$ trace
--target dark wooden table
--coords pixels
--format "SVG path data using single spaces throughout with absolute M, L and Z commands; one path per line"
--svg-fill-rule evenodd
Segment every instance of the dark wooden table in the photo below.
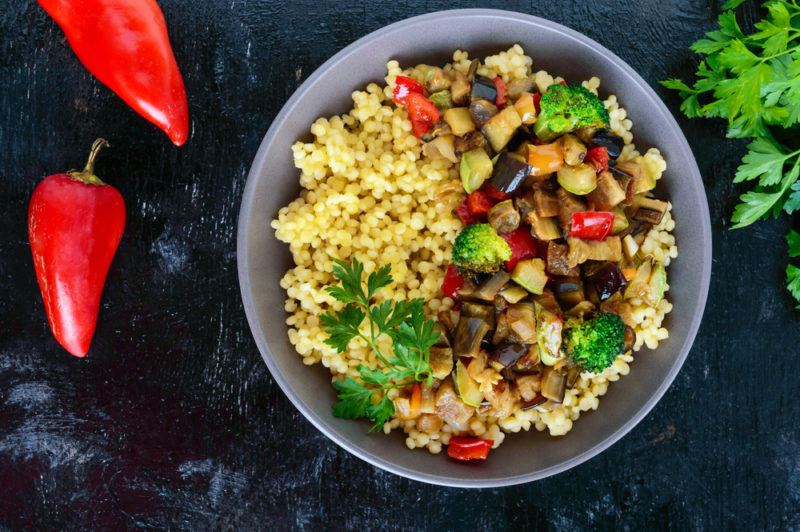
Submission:
M 251 338 L 240 300 L 236 272 L 235 235 L 238 206 L 249 165 L 272 118 L 299 83 L 332 54 L 364 34 L 405 17 L 444 8 L 478 6 L 465 1 L 300 2 L 161 0 L 186 83 L 192 118 L 192 138 L 180 151 L 83 70 L 55 25 L 34 2 L 2 2 L 0 9 L 0 327 L 0 528 L 118 529 L 128 527 L 266 529 L 520 529 L 779 529 L 800 527 L 800 449 L 798 388 L 800 320 L 783 288 L 785 219 L 731 233 L 728 219 L 738 194 L 730 179 L 744 145 L 724 140 L 722 123 L 679 120 L 695 152 L 707 186 L 714 228 L 714 275 L 703 327 L 682 371 L 662 401 L 638 427 L 605 453 L 566 473 L 533 484 L 497 490 L 470 491 L 429 486 L 384 473 L 342 451 L 304 420 L 272 381 Z M 101 155 L 97 173 L 121 190 L 128 208 L 128 226 L 108 278 L 93 350 L 85 361 L 69 357 L 50 337 L 33 271 L 26 231 L 27 202 L 36 183 L 47 174 L 81 165 L 91 141 L 102 134 L 114 147 Z M 660 78 L 690 75 L 695 64 L 687 45 L 714 25 L 716 0 L 556 1 L 505 3 L 503 7 L 548 18 L 587 34 L 620 55 L 651 83 L 675 112 L 680 101 L 655 84 Z M 758 10 L 750 5 L 743 18 L 752 21 Z

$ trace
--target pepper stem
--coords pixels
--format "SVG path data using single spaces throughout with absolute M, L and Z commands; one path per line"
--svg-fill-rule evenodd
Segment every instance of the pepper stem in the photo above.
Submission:
M 74 170 L 67 172 L 69 176 L 86 184 L 102 186 L 106 184 L 98 177 L 94 173 L 94 167 L 96 159 L 101 149 L 105 147 L 110 147 L 108 141 L 102 138 L 98 138 L 93 143 L 88 158 L 87 162 L 83 170 L 79 172 Z

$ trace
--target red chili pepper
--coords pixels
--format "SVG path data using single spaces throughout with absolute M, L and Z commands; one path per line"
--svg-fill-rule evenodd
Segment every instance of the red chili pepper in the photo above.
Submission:
M 50 327 L 56 340 L 71 354 L 83 358 L 87 353 L 95 330 L 101 295 L 107 272 L 123 233 L 125 222 L 125 206 L 122 196 L 115 188 L 104 183 L 93 173 L 94 161 L 100 149 L 108 144 L 104 139 L 94 141 L 85 170 L 47 176 L 35 189 L 29 204 L 28 229 L 34 265 Z
M 495 200 L 502 201 L 507 199 L 512 196 L 508 194 L 499 190 L 489 183 L 486 183 L 481 189 L 487 195 L 491 198 Z
M 487 439 L 486 440 L 472 437 L 459 437 L 455 436 L 450 438 L 448 446 L 448 456 L 454 459 L 463 461 L 482 460 L 486 459 L 493 445 L 493 440 Z
M 586 212 L 577 212 L 573 213 L 571 223 L 570 236 L 573 237 L 590 240 L 602 240 L 608 236 L 612 228 L 615 215 L 613 212 L 598 211 L 588 211 Z
M 456 213 L 459 217 L 464 225 L 470 225 L 477 222 L 481 221 L 481 217 L 471 214 L 467 205 L 466 199 L 455 209 Z
M 603 146 L 597 146 L 587 150 L 584 160 L 585 163 L 590 164 L 596 168 L 597 174 L 607 170 L 608 170 L 609 158 L 607 147 Z
M 449 264 L 444 279 L 441 286 L 441 290 L 443 294 L 455 300 L 459 300 L 458 292 L 463 286 L 465 281 L 462 275 L 459 273 L 457 268 L 453 264 Z
M 405 76 L 397 76 L 395 79 L 395 86 L 393 92 L 393 101 L 400 105 L 406 105 L 407 96 L 412 92 L 424 95 L 424 86 L 412 78 Z
M 471 215 L 483 218 L 488 212 L 497 202 L 486 193 L 481 190 L 477 190 L 467 195 L 466 203 Z
M 497 76 L 491 80 L 495 83 L 494 84 L 496 89 L 496 102 L 497 107 L 501 109 L 505 107 L 507 103 L 507 87 L 504 81 L 501 76 Z
M 412 124 L 413 133 L 420 138 L 429 131 L 440 116 L 440 112 L 430 100 L 420 93 L 412 92 L 405 96 L 406 102 L 405 106 Z
M 39 3 L 63 30 L 71 47 L 85 67 L 101 82 L 106 85 L 142 116 L 163 130 L 176 145 L 182 146 L 189 135 L 188 107 L 184 85 L 169 42 L 164 16 L 155 0 L 39 0 Z
M 508 244 L 511 249 L 512 254 L 510 259 L 506 263 L 506 270 L 511 271 L 519 261 L 537 257 L 537 240 L 533 237 L 528 229 L 523 226 L 511 232 L 501 234 Z
M 541 94 L 537 92 L 538 93 L 534 93 L 532 99 L 538 116 L 541 110 L 540 101 L 541 103 Z

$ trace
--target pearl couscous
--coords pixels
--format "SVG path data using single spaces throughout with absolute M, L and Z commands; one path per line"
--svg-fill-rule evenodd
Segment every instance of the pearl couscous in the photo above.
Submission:
M 430 82 L 430 68 L 423 65 L 403 70 L 396 60 L 388 62 L 384 86 L 374 83 L 352 94 L 353 108 L 346 114 L 316 120 L 311 126 L 312 141 L 295 143 L 292 149 L 303 192 L 280 212 L 272 224 L 276 237 L 289 245 L 295 264 L 280 281 L 287 294 L 286 307 L 289 339 L 306 365 L 320 363 L 330 370 L 333 379 L 359 378 L 359 365 L 380 369 L 383 365 L 364 340 L 356 338 L 343 353 L 324 343 L 328 337 L 320 320 L 322 313 L 342 306 L 324 289 L 337 281 L 333 276 L 334 259 L 359 260 L 368 273 L 388 264 L 394 282 L 380 293 L 385 299 L 424 299 L 426 312 L 430 317 L 457 316 L 460 303 L 442 292 L 442 286 L 453 256 L 453 244 L 465 225 L 464 212 L 454 208 L 464 199 L 463 153 L 473 146 L 458 146 L 472 134 L 468 132 L 456 139 L 454 154 L 424 146 L 429 134 L 419 127 L 420 113 L 393 102 L 398 76 L 417 80 L 421 86 Z M 614 215 L 639 228 L 622 228 L 618 238 L 625 254 L 615 272 L 620 283 L 617 294 L 598 305 L 601 309 L 619 316 L 628 330 L 625 349 L 601 370 L 589 371 L 560 357 L 552 367 L 572 370 L 559 401 L 541 396 L 544 380 L 540 374 L 529 379 L 538 403 L 516 395 L 510 408 L 501 408 L 484 400 L 457 423 L 424 409 L 401 420 L 399 413 L 381 427 L 384 433 L 402 429 L 408 449 L 424 448 L 437 455 L 456 437 L 477 437 L 499 447 L 507 433 L 534 428 L 561 437 L 585 411 L 596 410 L 610 383 L 629 373 L 634 353 L 644 346 L 654 350 L 669 334 L 663 319 L 673 308 L 666 298 L 631 289 L 648 272 L 664 272 L 660 295 L 668 289 L 665 268 L 678 256 L 670 204 L 650 198 L 649 192 L 637 195 L 649 202 L 641 219 L 653 218 L 650 223 L 633 220 L 626 213 Z M 534 68 L 534 61 L 518 45 L 475 64 L 464 50 L 454 52 L 452 62 L 435 72 L 450 80 L 476 75 L 495 82 L 498 109 L 507 93 L 523 86 L 536 102 L 552 85 L 563 84 L 563 79 Z M 656 147 L 640 152 L 633 143 L 632 121 L 613 94 L 601 101 L 607 115 L 607 133 L 621 143 L 616 159 L 617 176 L 633 175 L 652 189 L 666 169 L 666 163 Z M 512 366 L 504 367 L 484 358 L 479 372 L 470 361 L 468 373 L 486 397 L 496 394 Z M 601 81 L 594 76 L 581 84 L 585 91 L 598 96 Z M 521 119 L 541 111 L 508 102 L 506 108 L 516 108 Z M 448 104 L 426 85 L 430 99 L 445 113 Z M 386 396 L 397 403 L 407 393 L 401 389 L 391 389 Z M 532 225 L 530 231 L 540 243 L 546 238 Z M 587 166 L 590 153 L 585 150 L 577 164 Z M 391 350 L 391 342 L 384 340 L 380 348 Z M 455 84 L 447 96 L 456 101 Z M 526 123 L 536 128 L 533 115 Z

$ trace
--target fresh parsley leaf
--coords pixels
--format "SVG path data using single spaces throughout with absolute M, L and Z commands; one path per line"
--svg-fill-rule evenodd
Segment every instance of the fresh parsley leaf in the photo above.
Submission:
M 370 274 L 367 281 L 367 295 L 370 299 L 375 296 L 380 289 L 390 284 L 393 280 L 391 274 L 391 266 L 387 265 L 380 268 L 376 271 Z
M 333 286 L 326 288 L 329 294 L 338 300 L 345 303 L 358 303 L 367 304 L 367 299 L 363 290 L 362 281 L 362 277 L 364 269 L 363 264 L 356 259 L 352 261 L 352 265 L 336 258 L 333 270 L 334 277 L 341 282 L 342 287 Z
M 800 233 L 794 230 L 790 230 L 786 237 L 788 248 L 788 252 L 789 256 L 793 258 L 800 257 Z
M 336 417 L 351 419 L 355 419 L 365 417 L 369 408 L 372 404 L 372 397 L 375 391 L 366 387 L 351 377 L 348 376 L 341 380 L 334 380 L 331 385 L 339 392 L 338 397 L 339 400 L 333 405 L 333 412 Z
M 781 181 L 784 163 L 788 157 L 777 144 L 765 138 L 758 138 L 748 145 L 748 151 L 743 160 L 743 164 L 738 168 L 734 179 L 734 183 L 758 179 L 761 186 L 768 186 L 777 184 Z
M 800 311 L 800 268 L 790 264 L 786 267 L 787 288 L 796 301 L 799 303 L 796 307 Z
M 395 412 L 395 408 L 393 403 L 385 394 L 378 402 L 367 407 L 364 418 L 365 417 L 374 421 L 374 423 L 370 430 L 376 431 L 381 430 L 384 424 L 391 419 Z
M 787 198 L 783 206 L 783 210 L 788 214 L 792 214 L 796 211 L 800 210 L 800 182 L 795 182 L 791 187 L 792 192 Z M 795 180 L 797 175 L 798 167 L 792 170 L 795 174 Z
M 722 5 L 722 9 L 729 10 L 735 9 L 737 7 L 742 4 L 746 0 L 726 0 L 726 2 Z
M 339 312 L 335 314 L 327 312 L 321 315 L 320 320 L 321 324 L 325 327 L 325 331 L 329 336 L 325 343 L 336 349 L 340 353 L 345 351 L 350 341 L 354 338 L 360 335 L 359 328 L 365 317 L 365 313 L 357 306 L 351 303 L 346 306 Z

